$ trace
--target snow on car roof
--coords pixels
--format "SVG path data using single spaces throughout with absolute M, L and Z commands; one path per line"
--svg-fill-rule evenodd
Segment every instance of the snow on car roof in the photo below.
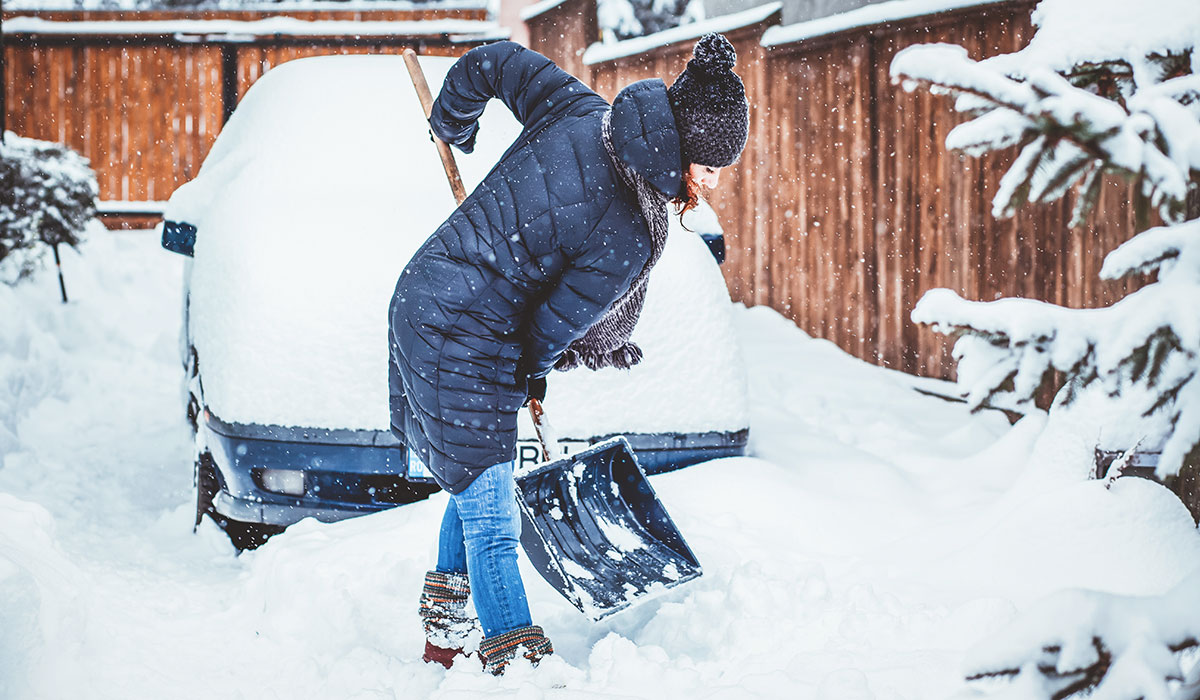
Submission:
M 321 428 L 388 430 L 387 363 L 387 310 L 398 274 L 416 249 L 456 207 L 404 64 L 400 56 L 335 56 L 296 60 L 273 69 L 249 91 L 222 132 L 196 178 L 172 195 L 164 218 L 196 224 L 198 231 L 191 277 L 190 328 L 200 359 L 206 404 L 223 421 Z M 651 281 L 643 319 L 633 337 L 645 349 L 646 363 L 623 375 L 582 370 L 551 376 L 548 410 L 562 438 L 617 432 L 735 430 L 745 427 L 744 380 L 733 338 L 728 295 L 717 266 L 696 234 L 681 235 L 676 230 Z M 485 112 L 474 154 L 456 154 L 468 191 L 483 178 L 521 130 L 504 105 L 494 100 Z M 422 57 L 422 64 L 435 93 L 454 59 Z

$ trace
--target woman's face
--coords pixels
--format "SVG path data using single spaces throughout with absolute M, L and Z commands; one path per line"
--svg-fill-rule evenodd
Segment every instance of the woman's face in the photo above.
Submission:
M 694 182 L 707 189 L 714 189 L 718 183 L 719 178 L 722 168 L 720 168 L 692 163 L 689 167 L 689 175 Z

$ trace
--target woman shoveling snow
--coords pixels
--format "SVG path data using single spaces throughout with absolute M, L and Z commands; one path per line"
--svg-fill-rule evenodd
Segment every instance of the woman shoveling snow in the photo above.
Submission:
M 392 429 L 451 495 L 441 526 L 437 567 L 427 573 L 419 607 L 426 631 L 425 660 L 450 666 L 479 625 L 484 636 L 477 649 L 486 670 L 499 675 L 519 653 L 534 663 L 554 650 L 543 630 L 532 623 L 515 553 L 521 528 L 514 483 L 517 412 L 530 397 L 542 399 L 551 369 L 629 367 L 641 361 L 641 350 L 629 340 L 641 310 L 649 272 L 661 254 L 668 230 L 668 201 L 687 209 L 696 206 L 702 189 L 717 185 L 721 168 L 736 162 L 747 140 L 748 108 L 742 82 L 732 71 L 737 56 L 725 37 L 712 33 L 698 41 L 689 64 L 669 88 L 659 79 L 639 81 L 621 91 L 612 105 L 544 56 L 508 41 L 468 51 L 450 70 L 432 110 L 430 125 L 436 136 L 466 152 L 473 150 L 480 116 L 490 98 L 500 98 L 523 125 L 522 133 L 490 173 L 410 260 L 400 277 L 390 306 L 390 384 Z M 465 607 L 472 592 L 478 623 Z

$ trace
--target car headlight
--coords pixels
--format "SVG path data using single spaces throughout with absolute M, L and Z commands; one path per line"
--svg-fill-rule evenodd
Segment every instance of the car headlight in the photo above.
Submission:
M 286 495 L 301 496 L 305 495 L 305 472 L 296 470 L 274 469 L 263 469 L 260 473 L 260 477 L 263 488 L 269 491 Z

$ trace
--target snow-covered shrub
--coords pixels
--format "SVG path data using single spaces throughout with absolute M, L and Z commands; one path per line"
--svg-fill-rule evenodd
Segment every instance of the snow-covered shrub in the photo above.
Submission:
M 1163 435 L 1146 435 L 1144 446 L 1162 447 L 1157 476 L 1169 480 L 1187 464 L 1188 473 L 1173 483 L 1186 490 L 1200 459 L 1200 321 L 1200 202 L 1196 191 L 1200 176 L 1200 4 L 1193 0 L 1157 0 L 1143 4 L 1116 0 L 1043 0 L 1033 14 L 1038 30 L 1025 50 L 976 62 L 961 47 L 948 45 L 913 46 L 899 53 L 891 65 L 892 76 L 910 90 L 920 86 L 956 97 L 955 108 L 974 117 L 951 131 L 946 146 L 975 155 L 1016 146 L 1020 153 L 1003 178 L 993 201 L 993 215 L 1007 218 L 1026 203 L 1054 201 L 1076 190 L 1074 226 L 1092 209 L 1104 177 L 1113 173 L 1133 181 L 1139 230 L 1147 228 L 1152 207 L 1167 225 L 1145 230 L 1109 254 L 1100 275 L 1109 279 L 1157 272 L 1158 279 L 1106 309 L 1070 309 L 1022 298 L 983 303 L 963 300 L 950 290 L 931 290 L 913 310 L 912 320 L 960 336 L 955 346 L 960 385 L 974 408 L 1001 393 L 1029 403 L 1045 378 L 1060 370 L 1068 381 L 1058 400 L 1069 404 L 1080 388 L 1101 389 L 1145 416 L 1158 416 Z
M 1200 696 L 1200 665 L 1196 652 L 1200 645 L 1200 570 L 1187 577 L 1171 591 L 1159 597 L 1126 597 L 1087 591 L 1064 591 L 1051 596 L 1030 608 L 1006 628 L 969 651 L 965 666 L 968 681 L 983 681 L 961 698 L 974 697 L 996 686 L 986 681 L 1003 678 L 1013 681 L 994 697 L 1063 699 L 1081 693 L 1095 700 L 1194 700 Z
M 704 19 L 705 15 L 702 0 L 598 0 L 597 5 L 598 22 L 606 41 L 621 40 L 654 33 Z
M 63 145 L 20 137 L 9 131 L 0 145 L 0 261 L 5 269 L 3 277 L 8 281 L 23 279 L 32 273 L 47 250 L 42 244 L 78 246 L 88 221 L 95 216 L 95 201 L 98 191 L 96 178 L 86 159 Z

